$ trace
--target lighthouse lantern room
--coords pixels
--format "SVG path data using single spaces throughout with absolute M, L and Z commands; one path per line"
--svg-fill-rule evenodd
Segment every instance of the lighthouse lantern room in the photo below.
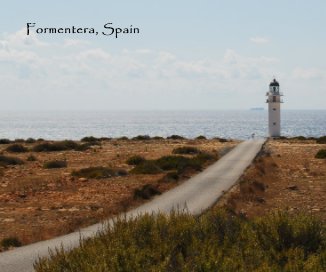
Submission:
M 281 135 L 281 127 L 280 110 L 280 106 L 283 102 L 281 98 L 283 95 L 280 91 L 280 86 L 278 82 L 277 82 L 275 78 L 270 84 L 269 87 L 269 92 L 266 93 L 267 98 L 266 103 L 268 103 L 268 114 L 269 136 L 272 137 L 280 137 Z

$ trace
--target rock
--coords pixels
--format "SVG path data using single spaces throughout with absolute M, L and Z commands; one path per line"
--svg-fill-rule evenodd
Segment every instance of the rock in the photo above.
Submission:
M 13 218 L 7 218 L 3 220 L 3 222 L 7 222 L 7 223 L 11 222 L 15 222 L 15 219 Z
M 286 188 L 289 190 L 294 190 L 292 191 L 297 190 L 298 190 L 298 186 L 296 185 L 291 185 Z
M 27 194 L 23 193 L 18 193 L 17 197 L 18 196 L 20 198 L 26 198 L 27 196 Z
M 88 181 L 87 178 L 79 178 L 78 180 L 82 182 L 87 182 Z
M 262 197 L 258 197 L 260 196 L 256 197 L 256 199 L 255 200 L 260 203 L 265 203 L 266 202 L 264 198 Z
M 103 208 L 99 208 L 97 211 L 97 213 L 103 213 L 104 211 L 104 209 Z

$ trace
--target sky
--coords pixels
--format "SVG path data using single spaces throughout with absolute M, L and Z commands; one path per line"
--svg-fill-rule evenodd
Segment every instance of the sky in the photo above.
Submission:
M 58 0 L 54 1 L 34 0 L 24 1 L 12 0 L 3 2 L 0 9 L 0 110 L 202 110 L 247 109 L 254 107 L 264 107 L 269 84 L 274 76 L 279 82 L 284 96 L 283 109 L 326 109 L 326 37 L 324 28 L 326 24 L 326 1 L 278 0 L 273 1 L 257 0 L 229 0 L 173 1 L 135 0 L 108 1 Z M 72 27 L 93 28 L 101 34 L 36 34 L 34 28 L 61 27 Z M 113 27 L 127 28 L 131 26 L 140 28 L 140 34 L 125 34 L 118 37 L 101 35 L 106 23 L 112 23 Z M 26 35 L 26 23 L 36 23 L 30 35 Z

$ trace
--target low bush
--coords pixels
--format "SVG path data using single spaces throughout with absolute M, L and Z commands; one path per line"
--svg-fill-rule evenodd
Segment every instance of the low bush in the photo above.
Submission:
M 206 140 L 207 138 L 205 136 L 201 135 L 197 137 L 194 139 L 201 140 Z
M 218 155 L 211 154 L 206 152 L 201 152 L 203 153 L 200 153 L 193 158 L 193 160 L 197 161 L 201 164 L 204 164 L 208 162 L 213 161 L 218 159 Z
M 102 137 L 98 139 L 101 141 L 110 141 L 113 139 L 109 137 Z
M 73 149 L 76 151 L 83 151 L 87 150 L 91 148 L 91 146 L 96 145 L 100 145 L 100 143 L 98 142 L 93 142 L 91 143 L 87 143 L 79 144 Z
M 162 169 L 153 161 L 145 161 L 139 164 L 134 168 L 130 171 L 133 174 L 157 174 L 162 172 Z
M 326 136 L 321 136 L 323 137 L 320 137 L 315 141 L 319 144 L 326 144 Z
M 177 135 L 170 135 L 172 136 L 168 136 L 167 139 L 178 140 L 186 139 L 184 137 Z
M 149 135 L 139 135 L 137 136 L 132 138 L 132 140 L 150 140 L 151 139 Z
M 87 136 L 89 137 L 84 137 L 80 140 L 83 142 L 97 142 L 101 140 L 93 136 Z
M 145 162 L 145 158 L 141 156 L 137 155 L 131 157 L 125 162 L 129 165 L 138 165 L 144 162 Z
M 315 156 L 315 158 L 322 159 L 326 159 L 326 149 L 322 149 L 320 150 L 319 150 Z
M 8 139 L 0 139 L 0 144 L 9 144 L 12 142 Z
M 67 162 L 64 160 L 55 160 L 51 161 L 48 161 L 43 164 L 43 168 L 47 169 L 60 168 L 66 168 L 67 166 Z
M 129 140 L 129 138 L 125 136 L 124 136 L 117 138 L 117 140 Z
M 164 156 L 154 162 L 163 170 L 177 170 L 179 174 L 180 173 L 181 173 L 187 169 L 192 169 L 198 171 L 202 170 L 202 163 L 198 160 L 194 160 L 194 159 L 181 156 Z
M 204 164 L 210 161 L 217 159 L 218 158 L 208 153 L 200 153 L 195 156 L 196 157 L 190 158 L 182 156 L 173 156 L 175 155 L 168 156 L 164 156 L 156 160 L 147 160 L 142 162 L 132 169 L 130 173 L 137 174 L 156 174 L 160 173 L 164 171 L 170 171 L 172 170 L 177 171 L 178 175 L 183 173 L 187 170 L 193 170 L 198 171 L 202 170 Z
M 33 155 L 29 155 L 26 160 L 29 161 L 37 161 L 37 158 Z
M 17 138 L 19 139 L 15 139 L 14 142 L 15 143 L 23 143 L 26 141 L 23 139 Z
M 169 172 L 159 181 L 162 182 L 177 182 L 179 179 L 180 178 L 178 172 L 176 171 L 171 171 L 173 172 Z
M 218 209 L 206 213 L 199 217 L 179 212 L 173 212 L 168 215 L 145 215 L 130 219 L 124 218 L 117 219 L 114 226 L 110 226 L 95 237 L 81 241 L 80 247 L 67 251 L 62 248 L 52 252 L 49 257 L 39 259 L 34 266 L 35 270 L 39 272 L 62 271 L 189 271 L 300 271 L 304 272 L 317 271 L 326 271 L 326 246 L 325 223 L 309 215 L 293 215 L 283 212 L 275 213 L 250 220 L 230 214 L 224 210 Z
M 9 146 L 6 149 L 6 151 L 14 153 L 21 153 L 26 152 L 29 150 L 26 147 L 20 144 L 13 144 Z
M 24 163 L 21 159 L 15 157 L 0 155 L 0 166 L 15 165 L 20 165 Z
M 81 142 L 85 142 L 85 144 L 80 145 L 78 149 L 78 146 L 76 150 L 83 151 L 83 147 L 91 147 L 93 145 L 101 145 L 101 141 L 103 140 L 103 141 L 107 139 L 110 139 L 108 138 L 98 138 L 92 136 L 86 137 L 85 137 L 81 139 Z
M 119 176 L 123 176 L 127 175 L 127 172 L 125 170 L 121 169 L 113 169 L 106 167 L 99 166 L 97 167 L 91 167 L 85 168 L 78 170 L 76 170 L 72 172 L 72 176 L 83 178 L 88 178 L 93 179 L 91 178 L 97 179 L 101 179 Z
M 25 142 L 31 144 L 36 142 L 37 141 L 33 138 L 28 138 L 28 140 L 27 138 Z
M 89 145 L 85 144 L 81 145 L 73 141 L 69 140 L 64 140 L 66 141 L 60 141 L 51 143 L 47 142 L 38 144 L 34 146 L 32 150 L 35 152 L 46 152 L 63 151 L 72 150 L 81 151 L 85 150 L 89 148 Z
M 152 185 L 148 184 L 147 184 L 142 187 L 134 191 L 134 198 L 137 199 L 149 199 L 156 195 L 160 195 L 161 193 L 157 188 Z
M 200 150 L 195 147 L 187 146 L 182 146 L 184 147 L 180 147 L 173 149 L 172 153 L 175 154 L 189 154 L 191 155 L 200 153 Z
M 164 140 L 164 138 L 160 136 L 155 136 L 151 138 L 154 140 Z
M 6 250 L 10 248 L 11 247 L 19 247 L 23 244 L 21 242 L 18 238 L 14 237 L 10 237 L 2 239 L 1 244 L 2 247 Z

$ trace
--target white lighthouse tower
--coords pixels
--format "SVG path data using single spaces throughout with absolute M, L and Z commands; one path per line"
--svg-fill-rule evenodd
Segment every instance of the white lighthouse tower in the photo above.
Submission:
M 275 78 L 270 84 L 269 87 L 269 92 L 266 93 L 267 98 L 266 103 L 268 103 L 268 112 L 269 132 L 269 136 L 272 137 L 280 137 L 281 135 L 280 110 L 280 106 L 283 102 L 281 98 L 283 95 L 280 91 L 280 86 L 278 82 L 277 82 Z

